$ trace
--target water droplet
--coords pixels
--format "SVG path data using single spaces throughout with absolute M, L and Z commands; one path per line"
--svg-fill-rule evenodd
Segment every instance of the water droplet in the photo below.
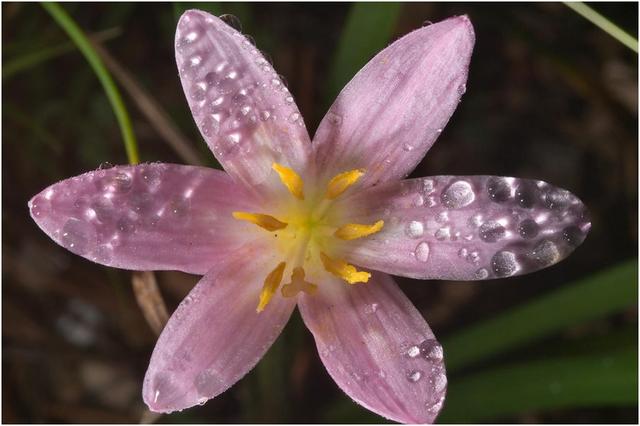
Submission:
M 422 262 L 427 262 L 429 255 L 430 250 L 427 242 L 422 242 L 417 245 L 414 253 L 416 257 L 416 259 Z
M 193 67 L 197 66 L 201 63 L 202 59 L 202 57 L 197 55 L 190 58 L 190 65 Z
M 179 217 L 183 217 L 187 214 L 190 204 L 190 199 L 186 199 L 181 197 L 176 197 L 170 201 L 168 208 L 170 213 L 175 216 Z
M 446 223 L 449 219 L 448 212 L 444 211 L 442 212 L 441 212 L 437 215 L 435 221 L 441 224 L 442 224 Z
M 529 181 L 522 181 L 518 187 L 516 191 L 516 198 L 520 206 L 524 208 L 530 208 L 534 206 L 536 201 L 539 197 L 539 190 L 533 182 Z
M 161 180 L 162 172 L 159 167 L 150 165 L 143 168 L 141 174 L 142 180 L 147 187 L 152 191 L 156 190 L 160 186 Z
M 458 256 L 463 259 L 467 257 L 468 253 L 468 250 L 465 248 L 461 248 L 458 252 Z
M 184 37 L 184 39 L 185 41 L 190 43 L 196 40 L 198 36 L 198 33 L 194 31 L 193 31 L 189 33 Z
M 61 231 L 61 244 L 75 254 L 82 255 L 91 250 L 95 244 L 96 240 L 96 234 L 94 228 L 88 223 L 75 218 L 71 218 L 66 222 Z
M 223 21 L 226 24 L 237 31 L 240 32 L 242 31 L 242 26 L 240 21 L 236 16 L 229 14 L 224 14 L 219 16 L 219 19 Z
M 419 347 L 417 346 L 411 346 L 407 351 L 407 355 L 412 358 L 414 358 L 418 356 L 421 352 Z
M 135 192 L 131 194 L 128 200 L 131 210 L 138 214 L 145 214 L 152 210 L 153 204 L 154 199 L 151 193 L 145 192 Z
M 539 232 L 539 227 L 537 223 L 531 219 L 524 219 L 518 226 L 518 232 L 521 237 L 525 239 L 529 239 L 533 238 L 537 236 Z
M 545 205 L 548 209 L 553 210 L 560 211 L 566 209 L 570 204 L 572 200 L 572 194 L 568 191 L 561 189 L 553 189 L 546 193 L 545 200 Z
M 479 279 L 477 280 L 485 279 L 487 278 L 489 274 L 488 270 L 484 268 L 479 268 L 474 274 L 474 279 Z
M 119 231 L 125 234 L 129 234 L 134 233 L 135 229 L 136 229 L 134 221 L 128 217 L 124 216 L 119 219 L 116 226 Z
M 467 181 L 456 181 L 447 187 L 441 194 L 441 202 L 448 208 L 460 208 L 470 204 L 475 200 L 475 195 L 471 186 Z
M 300 118 L 300 114 L 296 112 L 294 112 L 289 116 L 288 120 L 290 123 L 294 123 L 298 121 Z
M 332 124 L 335 126 L 339 126 L 342 122 L 342 117 L 332 112 L 329 112 L 327 115 L 327 120 Z
M 411 222 L 407 224 L 405 231 L 407 235 L 411 238 L 418 238 L 422 236 L 424 232 L 424 227 L 422 222 L 416 221 L 411 221 Z
M 487 185 L 487 191 L 491 200 L 498 203 L 508 201 L 511 197 L 511 186 L 507 180 L 503 178 L 493 177 L 488 180 Z
M 371 305 L 367 305 L 364 310 L 365 310 L 365 313 L 370 315 L 375 313 L 377 310 L 379 305 L 377 304 L 379 303 L 372 303 Z
M 465 92 L 466 94 L 466 83 L 465 85 L 464 83 L 459 86 L 458 87 L 457 92 L 458 90 L 458 94 L 462 96 Z
M 418 381 L 422 378 L 422 372 L 418 370 L 414 371 L 412 371 L 408 373 L 407 378 L 410 382 L 414 383 Z
M 437 230 L 434 235 L 437 240 L 442 241 L 447 240 L 450 236 L 450 228 L 448 227 L 444 227 Z
M 433 192 L 435 188 L 434 181 L 431 179 L 423 179 L 422 184 L 422 190 L 425 194 L 429 194 Z
M 473 251 L 468 254 L 467 259 L 470 263 L 475 264 L 477 265 L 480 261 L 480 255 L 478 251 Z
M 109 169 L 114 167 L 114 165 L 109 162 L 104 162 L 99 165 L 98 170 L 104 170 Z
M 271 113 L 269 111 L 265 110 L 260 112 L 260 118 L 262 121 L 266 121 L 271 117 Z
M 506 277 L 512 275 L 518 271 L 519 267 L 514 253 L 509 251 L 499 251 L 492 257 L 491 262 L 491 266 L 494 273 L 499 277 Z
M 412 145 L 408 144 L 404 144 L 402 148 L 403 148 L 404 151 L 412 151 L 414 147 Z
M 505 236 L 506 232 L 505 228 L 499 223 L 495 221 L 488 221 L 480 226 L 479 231 L 479 236 L 483 241 L 491 243 L 495 242 L 501 239 Z
M 203 405 L 209 400 L 205 397 L 200 397 L 198 400 L 198 405 L 202 406 Z
M 571 246 L 574 247 L 578 246 L 582 242 L 583 238 L 583 234 L 580 228 L 574 225 L 570 225 L 572 226 L 565 227 L 562 232 L 564 241 Z
M 468 222 L 471 227 L 475 227 L 476 228 L 482 225 L 483 221 L 483 217 L 481 213 L 477 213 L 470 217 Z
M 434 379 L 434 388 L 436 392 L 443 392 L 445 389 L 447 385 L 447 379 L 445 374 L 441 373 Z
M 537 261 L 540 264 L 544 266 L 548 266 L 553 264 L 559 261 L 561 256 L 556 244 L 548 240 L 544 240 L 535 247 L 531 253 L 531 257 Z
M 294 102 L 294 98 L 290 95 L 285 97 L 285 102 L 288 104 L 290 104 Z
M 190 94 L 189 94 L 191 99 L 196 102 L 200 102 L 204 100 L 206 97 L 206 90 L 199 84 L 194 84 L 191 88 Z

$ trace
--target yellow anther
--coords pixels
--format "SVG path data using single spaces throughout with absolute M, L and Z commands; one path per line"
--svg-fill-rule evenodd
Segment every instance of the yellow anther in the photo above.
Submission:
M 287 223 L 282 222 L 273 217 L 269 215 L 244 212 L 240 211 L 236 211 L 231 213 L 235 219 L 247 221 L 255 224 L 271 232 L 285 228 L 287 225 Z
M 292 195 L 301 200 L 305 199 L 304 198 L 303 189 L 303 180 L 295 171 L 290 168 L 281 165 L 277 163 L 273 163 L 272 167 L 278 174 L 282 182 L 287 188 Z
M 380 220 L 375 223 L 371 225 L 359 224 L 347 224 L 341 227 L 335 231 L 334 236 L 340 239 L 345 240 L 352 240 L 357 239 L 371 235 L 378 232 L 383 228 L 384 222 L 383 220 Z
M 339 174 L 333 177 L 328 183 L 325 198 L 332 200 L 336 198 L 344 192 L 344 191 L 357 182 L 364 173 L 364 169 L 355 169 L 353 170 L 347 171 Z
M 371 275 L 369 272 L 359 271 L 353 266 L 339 259 L 332 259 L 324 253 L 320 253 L 321 260 L 326 270 L 336 276 L 346 281 L 350 284 L 361 283 L 367 283 Z
M 305 276 L 304 269 L 300 267 L 296 267 L 293 271 L 291 278 L 291 282 L 285 285 L 281 288 L 281 292 L 284 297 L 292 297 L 296 295 L 301 291 L 311 295 L 315 294 L 317 290 L 317 286 L 315 284 L 308 282 L 304 280 Z
M 281 262 L 273 271 L 271 271 L 265 279 L 262 290 L 260 296 L 259 303 L 256 310 L 258 313 L 262 312 L 273 296 L 278 288 L 282 280 L 284 271 L 286 264 L 285 262 Z

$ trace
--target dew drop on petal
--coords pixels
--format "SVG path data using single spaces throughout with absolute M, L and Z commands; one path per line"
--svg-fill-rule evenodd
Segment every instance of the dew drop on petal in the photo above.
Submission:
M 80 255 L 86 254 L 89 251 L 95 246 L 96 240 L 96 236 L 95 229 L 89 223 L 73 218 L 71 218 L 66 222 L 61 231 L 60 236 L 62 245 L 74 253 Z
M 242 26 L 240 21 L 236 16 L 229 14 L 224 14 L 219 16 L 219 19 L 223 21 L 226 24 L 237 31 L 240 32 L 242 31 Z
M 413 371 L 412 371 L 407 374 L 407 378 L 410 382 L 414 383 L 419 381 L 422 377 L 423 373 L 421 371 L 417 370 Z
M 507 180 L 503 178 L 493 177 L 488 180 L 487 185 L 487 191 L 492 201 L 499 203 L 507 201 L 511 198 L 511 186 Z
M 529 239 L 533 238 L 537 236 L 539 231 L 539 226 L 534 220 L 530 219 L 524 219 L 518 226 L 518 232 L 521 237 L 525 239 Z
M 405 231 L 407 235 L 411 238 L 418 238 L 422 236 L 424 232 L 424 227 L 422 222 L 418 221 L 412 221 L 407 224 Z
M 506 277 L 512 275 L 517 272 L 519 266 L 516 260 L 516 257 L 514 253 L 509 251 L 499 251 L 492 257 L 491 262 L 491 266 L 494 273 L 499 277 Z
M 412 358 L 414 358 L 418 356 L 421 352 L 419 347 L 417 346 L 411 346 L 407 351 L 407 355 Z
M 441 201 L 444 206 L 448 208 L 460 208 L 471 204 L 475 198 L 475 194 L 471 186 L 468 182 L 460 180 L 453 183 L 446 188 L 444 190 L 441 195 Z
M 488 270 L 484 268 L 479 268 L 474 274 L 474 279 L 479 279 L 477 280 L 485 279 L 487 278 L 489 274 Z
M 544 240 L 537 245 L 532 251 L 530 256 L 540 264 L 546 266 L 552 265 L 560 260 L 560 253 L 555 243 L 548 240 Z
M 505 227 L 495 221 L 488 221 L 481 225 L 479 229 L 479 236 L 483 241 L 491 243 L 497 241 L 501 239 L 505 236 L 506 232 Z
M 578 246 L 581 242 L 583 238 L 583 233 L 580 228 L 574 225 L 570 225 L 572 226 L 565 227 L 562 232 L 563 236 L 563 239 L 569 246 L 574 247 Z
M 539 190 L 536 185 L 532 182 L 528 181 L 523 181 L 518 187 L 516 191 L 516 199 L 521 207 L 526 208 L 530 208 L 534 206 L 539 196 Z
M 423 241 L 416 246 L 414 254 L 415 254 L 416 259 L 422 262 L 427 262 L 429 257 L 430 249 L 428 243 Z

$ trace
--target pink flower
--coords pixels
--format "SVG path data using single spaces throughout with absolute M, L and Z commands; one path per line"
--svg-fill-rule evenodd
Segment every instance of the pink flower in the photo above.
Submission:
M 585 207 L 574 195 L 540 181 L 487 176 L 441 176 L 402 180 L 421 160 L 451 116 L 463 94 L 474 40 L 472 25 L 463 15 L 411 32 L 375 56 L 343 90 L 319 126 L 312 144 L 293 98 L 261 53 L 241 34 L 207 13 L 193 10 L 182 15 L 176 34 L 176 56 L 182 84 L 195 120 L 206 142 L 226 171 L 169 164 L 148 164 L 93 171 L 55 184 L 34 197 L 29 204 L 32 217 L 51 238 L 73 252 L 98 263 L 133 270 L 179 270 L 204 276 L 173 314 L 158 341 L 144 381 L 143 398 L 152 411 L 169 412 L 201 404 L 226 390 L 253 368 L 280 333 L 297 305 L 315 339 L 320 356 L 333 380 L 357 403 L 387 418 L 401 422 L 433 422 L 443 404 L 447 384 L 442 349 L 428 325 L 388 274 L 424 279 L 477 280 L 505 277 L 531 272 L 558 262 L 583 241 L 590 227 Z

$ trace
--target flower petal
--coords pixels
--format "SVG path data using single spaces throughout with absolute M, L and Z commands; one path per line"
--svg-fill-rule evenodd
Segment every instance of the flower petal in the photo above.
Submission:
M 299 298 L 299 308 L 305 323 L 314 336 L 320 356 L 329 373 L 343 391 L 358 403 L 376 413 L 395 421 L 407 423 L 431 423 L 437 416 L 445 396 L 447 382 L 443 360 L 442 349 L 424 319 L 398 287 L 390 276 L 375 272 L 368 283 L 349 286 L 339 282 L 323 283 L 315 296 L 304 295 Z
M 29 203 L 32 217 L 44 232 L 59 244 L 73 252 L 95 262 L 124 269 L 145 270 L 179 270 L 191 273 L 204 274 L 215 263 L 226 256 L 226 252 L 246 241 L 247 233 L 237 232 L 246 228 L 231 217 L 232 210 L 251 210 L 255 204 L 242 186 L 234 182 L 226 173 L 206 168 L 155 163 L 135 166 L 121 166 L 93 171 L 56 183 L 35 196 Z
M 351 81 L 342 91 L 319 126 L 313 142 L 316 165 L 326 179 L 342 171 L 363 168 L 368 170 L 360 185 L 368 186 L 385 180 L 402 178 L 411 172 L 434 142 L 456 108 L 465 89 L 469 63 L 475 38 L 471 23 L 466 16 L 459 16 L 416 30 L 395 42 L 375 56 Z
M 177 27 L 175 45 L 176 60 L 183 88 L 195 121 L 208 145 L 227 172 L 251 187 L 271 187 L 278 178 L 271 168 L 274 162 L 287 166 L 299 172 L 305 169 L 310 149 L 309 137 L 298 109 L 291 95 L 269 63 L 245 36 L 210 14 L 195 9 L 183 13 Z
M 295 307 L 295 298 L 274 297 L 261 313 L 255 312 L 264 279 L 279 261 L 272 256 L 264 255 L 266 247 L 256 244 L 251 244 L 240 249 L 225 261 L 208 272 L 176 309 L 158 340 L 145 376 L 143 388 L 143 399 L 153 412 L 170 412 L 201 404 L 226 390 L 252 369 L 279 335 Z
M 566 257 L 584 240 L 591 226 L 586 208 L 580 200 L 569 192 L 540 181 L 496 176 L 437 176 L 390 183 L 363 191 L 344 201 L 353 216 L 343 219 L 361 224 L 383 219 L 386 225 L 380 232 L 370 237 L 345 243 L 343 257 L 355 264 L 397 275 L 426 279 L 473 280 L 498 278 L 528 273 L 554 264 Z

